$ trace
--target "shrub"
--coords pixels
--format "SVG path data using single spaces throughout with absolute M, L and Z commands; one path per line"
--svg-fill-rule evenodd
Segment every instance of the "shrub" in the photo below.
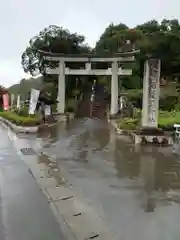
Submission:
M 137 108 L 134 108 L 133 117 L 136 119 L 141 120 L 142 110 Z
M 138 124 L 138 119 L 129 118 L 125 118 L 121 120 L 117 123 L 119 128 L 121 129 L 128 130 L 135 130 L 137 128 Z
M 179 101 L 179 97 L 176 95 L 166 95 L 168 94 L 160 96 L 159 104 L 159 108 L 166 111 L 166 110 L 169 111 L 174 109 L 177 108 L 177 105 Z M 141 108 L 142 107 L 143 91 L 142 89 L 130 89 L 132 90 L 127 90 L 127 95 L 129 100 L 133 105 L 133 106 L 137 108 Z
M 159 112 L 158 127 L 164 129 L 162 130 L 173 131 L 174 129 L 174 124 L 180 124 L 180 111 L 164 111 L 160 110 Z M 117 123 L 119 128 L 121 129 L 130 130 L 135 130 L 140 124 L 141 120 L 140 116 L 141 114 L 141 110 L 139 109 L 137 109 L 137 114 L 135 117 L 135 119 L 130 118 L 126 118 L 118 121 Z
M 162 97 L 161 96 L 159 103 L 159 108 L 166 111 L 171 111 L 169 110 L 175 109 L 176 106 L 178 102 L 178 97 L 176 96 L 170 96 L 166 95 Z
M 26 126 L 35 126 L 40 124 L 41 122 L 41 120 L 36 116 L 27 116 L 29 117 L 24 116 L 20 116 L 14 112 L 11 112 L 7 111 L 5 112 L 0 112 L 0 117 L 2 117 L 17 125 Z
M 129 100 L 133 105 L 133 106 L 137 108 L 141 108 L 142 106 L 142 90 L 140 89 L 132 89 L 127 91 L 127 95 Z
M 19 116 L 23 116 L 28 117 L 29 115 L 29 107 L 28 106 L 24 106 L 18 110 L 16 110 L 16 112 Z
M 172 130 L 174 129 L 173 126 L 175 123 L 180 124 L 180 112 L 178 111 L 170 111 L 172 112 L 164 111 L 160 111 L 159 114 L 159 119 L 158 123 L 159 127 L 165 130 Z

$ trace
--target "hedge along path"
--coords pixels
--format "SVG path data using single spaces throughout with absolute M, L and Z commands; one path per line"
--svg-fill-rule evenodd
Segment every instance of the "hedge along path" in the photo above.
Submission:
M 164 111 L 160 110 L 159 113 L 158 127 L 163 129 L 164 130 L 174 131 L 174 124 L 180 124 L 180 111 Z M 120 129 L 129 130 L 134 130 L 139 127 L 140 127 L 141 123 L 141 110 L 138 109 L 138 116 L 136 116 L 133 118 L 126 118 L 117 120 L 117 125 Z
M 13 112 L 5 111 L 7 112 L 0 112 L 0 117 L 5 118 L 7 120 L 8 120 L 13 123 L 19 126 L 36 126 L 41 124 L 41 119 L 39 117 L 35 116 L 20 116 L 17 114 Z

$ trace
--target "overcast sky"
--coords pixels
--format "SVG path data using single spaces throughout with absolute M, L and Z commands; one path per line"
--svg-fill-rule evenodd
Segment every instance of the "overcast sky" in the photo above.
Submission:
M 110 22 L 118 23 L 122 22 L 131 27 L 152 19 L 162 20 L 164 18 L 176 18 L 180 19 L 180 0 L 124 0 L 112 0 L 108 1 L 102 0 L 50 0 L 2 0 L 0 4 L 0 28 L 1 32 L 0 39 L 0 83 L 7 87 L 15 83 L 19 82 L 20 79 L 25 76 L 20 63 L 21 55 L 28 43 L 29 39 L 35 35 L 46 26 L 53 25 L 58 25 L 67 28 L 71 31 L 80 33 L 86 36 L 87 41 L 92 47 L 94 45 L 105 28 Z

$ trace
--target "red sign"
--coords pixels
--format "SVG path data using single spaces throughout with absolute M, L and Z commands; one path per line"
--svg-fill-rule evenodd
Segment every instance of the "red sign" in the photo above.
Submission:
M 7 94 L 3 94 L 3 106 L 4 110 L 8 110 L 9 108 L 9 95 Z

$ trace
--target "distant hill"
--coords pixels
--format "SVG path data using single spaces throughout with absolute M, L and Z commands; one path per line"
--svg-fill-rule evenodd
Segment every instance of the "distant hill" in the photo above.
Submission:
M 26 100 L 28 97 L 28 93 L 30 92 L 31 88 L 34 88 L 40 90 L 42 88 L 43 84 L 43 77 L 41 76 L 37 78 L 23 79 L 21 80 L 19 84 L 15 84 L 9 87 L 8 91 L 11 93 L 15 94 L 16 95 L 20 94 L 22 100 Z

